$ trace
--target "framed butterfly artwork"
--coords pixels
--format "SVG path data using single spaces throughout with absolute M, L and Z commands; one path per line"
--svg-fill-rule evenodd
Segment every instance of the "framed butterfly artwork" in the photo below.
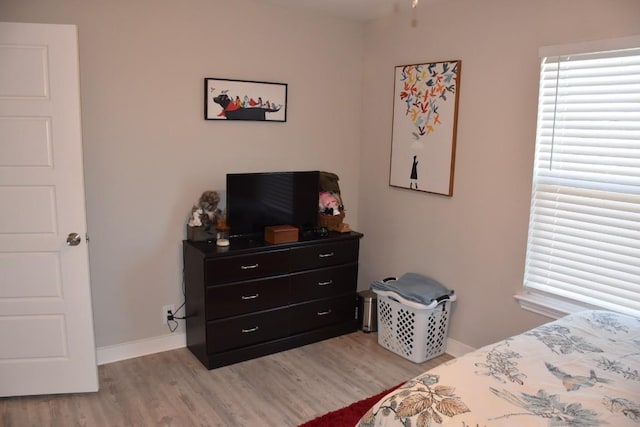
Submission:
M 453 195 L 453 185 L 461 63 L 460 59 L 448 61 L 395 66 L 390 174 L 389 185 L 412 190 L 449 196 Z

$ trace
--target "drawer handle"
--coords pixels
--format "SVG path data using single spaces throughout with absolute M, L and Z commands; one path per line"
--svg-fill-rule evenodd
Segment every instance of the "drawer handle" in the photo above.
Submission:
M 245 329 L 241 329 L 242 333 L 251 333 L 257 331 L 259 328 L 259 326 L 254 326 L 256 327 Z
M 320 259 L 321 258 L 326 258 L 334 256 L 334 253 L 333 252 L 329 252 L 331 253 L 319 254 Z
M 319 282 L 318 281 L 318 286 L 324 286 L 329 285 L 333 283 L 333 280 L 327 280 L 329 281 Z
M 241 296 L 241 299 L 244 300 L 249 300 L 254 299 L 259 297 L 259 293 L 256 293 L 256 294 L 248 296 Z
M 317 316 L 324 316 L 329 314 L 333 311 L 330 309 L 325 311 L 319 312 L 317 312 Z
M 250 265 L 244 265 L 240 267 L 242 270 L 246 270 L 253 269 L 257 268 L 259 265 L 257 262 L 256 264 Z

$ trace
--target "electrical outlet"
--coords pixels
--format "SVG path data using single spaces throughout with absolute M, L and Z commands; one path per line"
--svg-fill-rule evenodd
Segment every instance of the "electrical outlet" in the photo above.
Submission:
M 175 315 L 175 307 L 172 303 L 171 305 L 166 305 L 162 307 L 162 324 L 165 325 L 168 323 L 168 318 L 169 312 L 173 315 Z

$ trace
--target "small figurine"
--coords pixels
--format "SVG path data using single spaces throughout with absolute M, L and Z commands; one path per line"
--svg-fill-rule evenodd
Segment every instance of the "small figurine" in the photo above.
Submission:
M 343 208 L 341 205 L 339 197 L 336 193 L 328 191 L 321 191 L 319 194 L 319 212 L 324 214 L 333 215 L 339 215 Z

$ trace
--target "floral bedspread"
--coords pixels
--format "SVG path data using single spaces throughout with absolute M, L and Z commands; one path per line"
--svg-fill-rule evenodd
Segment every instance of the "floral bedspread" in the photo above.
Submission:
M 619 427 L 628 426 L 640 427 L 640 319 L 604 311 L 583 311 L 546 324 L 524 333 L 484 347 L 448 362 L 416 377 L 382 398 L 359 421 L 358 427 L 379 426 L 418 426 L 495 427 L 563 426 L 580 427 L 603 426 Z

